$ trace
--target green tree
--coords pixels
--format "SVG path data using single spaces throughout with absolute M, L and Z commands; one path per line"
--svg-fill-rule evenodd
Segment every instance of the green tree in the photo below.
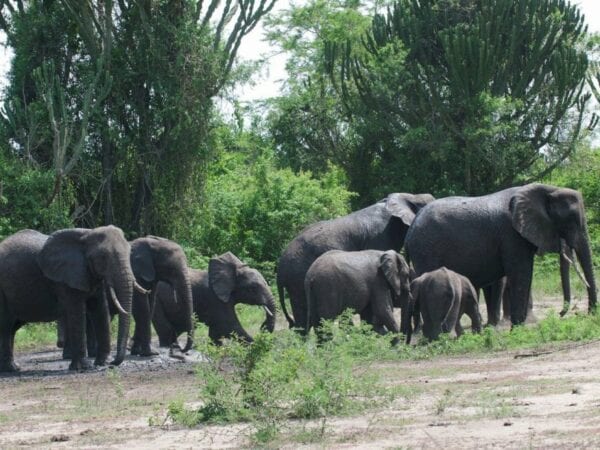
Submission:
M 508 186 L 518 181 L 541 179 L 571 154 L 581 134 L 586 104 L 591 96 L 583 91 L 589 61 L 582 45 L 587 33 L 583 18 L 576 6 L 564 0 L 481 0 L 477 1 L 447 0 L 399 0 L 383 15 L 375 14 L 369 32 L 358 47 L 353 43 L 328 45 L 327 60 L 332 77 L 339 86 L 351 113 L 362 127 L 361 134 L 375 151 L 374 166 L 385 182 L 399 176 L 413 190 L 431 190 L 439 194 L 455 192 L 477 194 Z
M 213 143 L 218 150 L 218 155 L 201 197 L 201 202 L 189 206 L 186 220 L 178 223 L 176 238 L 205 255 L 210 256 L 230 250 L 241 258 L 263 263 L 268 262 L 265 277 L 274 274 L 273 265 L 289 241 L 304 227 L 317 221 L 346 214 L 351 194 L 347 191 L 345 178 L 339 169 L 332 167 L 318 177 L 306 172 L 296 174 L 289 169 L 278 169 L 273 154 L 272 143 L 260 135 L 256 129 L 242 130 L 223 124 L 215 129 Z
M 376 1 L 364 2 L 338 0 L 334 1 L 313 0 L 286 10 L 267 20 L 268 37 L 273 44 L 286 52 L 289 58 L 287 65 L 288 77 L 285 92 L 282 96 L 270 100 L 270 112 L 265 125 L 274 142 L 278 159 L 282 166 L 291 167 L 294 171 L 309 170 L 315 173 L 325 173 L 330 163 L 343 169 L 348 176 L 350 190 L 363 193 L 362 186 L 369 182 L 362 171 L 365 167 L 364 162 L 369 157 L 353 127 L 341 96 L 332 83 L 325 66 L 326 44 L 334 42 L 340 45 L 348 41 L 358 42 L 370 26 L 369 12 L 373 13 L 381 2 Z M 356 205 L 373 200 L 362 197 L 356 200 Z
M 200 1 L 184 0 L 83 0 L 33 0 L 29 2 L 5 1 L 0 3 L 0 25 L 8 35 L 15 52 L 5 124 L 16 152 L 34 164 L 56 167 L 61 177 L 68 176 L 76 191 L 77 223 L 90 226 L 113 222 L 137 234 L 145 233 L 170 234 L 172 221 L 184 213 L 181 200 L 203 183 L 211 151 L 206 143 L 213 111 L 213 100 L 236 76 L 234 64 L 241 41 L 274 6 L 275 0 Z M 64 142 L 67 129 L 77 131 L 69 162 L 53 149 L 53 143 Z M 41 72 L 41 67 L 54 67 L 36 86 L 31 74 Z

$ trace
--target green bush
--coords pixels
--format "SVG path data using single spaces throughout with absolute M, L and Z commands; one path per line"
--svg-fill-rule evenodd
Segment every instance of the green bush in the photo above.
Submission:
M 345 181 L 341 171 L 333 167 L 320 178 L 315 178 L 309 173 L 294 174 L 290 169 L 277 169 L 271 150 L 266 146 L 253 151 L 221 152 L 206 183 L 203 195 L 192 207 L 188 215 L 187 222 L 179 227 L 177 239 L 187 248 L 191 266 L 203 266 L 208 262 L 208 257 L 230 251 L 265 274 L 274 272 L 274 264 L 289 241 L 304 227 L 317 221 L 347 214 L 351 195 L 345 188 Z
M 373 341 L 379 341 L 379 347 L 390 349 L 390 340 L 374 334 L 361 327 L 343 326 L 338 328 L 330 324 L 332 339 L 321 346 L 316 346 L 313 338 L 307 342 L 293 331 L 287 330 L 273 334 L 259 333 L 251 346 L 232 341 L 221 347 L 216 347 L 206 341 L 200 350 L 208 355 L 210 362 L 198 366 L 198 376 L 202 383 L 199 393 L 202 406 L 195 410 L 188 410 L 180 402 L 170 406 L 168 414 L 177 422 L 190 426 L 201 422 L 222 423 L 249 421 L 255 426 L 255 439 L 261 441 L 272 439 L 283 425 L 283 421 L 290 418 L 311 419 L 351 413 L 382 402 L 390 401 L 394 395 L 392 391 L 379 385 L 376 372 L 364 367 L 364 363 L 373 360 L 381 352 L 356 351 L 363 340 L 372 343 L 365 348 L 373 348 Z
M 55 199 L 52 204 L 48 205 L 54 188 L 54 176 L 52 171 L 29 165 L 9 154 L 6 150 L 0 149 L 0 239 L 24 228 L 30 228 L 49 233 L 61 228 L 67 228 L 73 226 L 69 213 L 70 208 L 73 203 L 73 192 L 69 187 L 63 190 L 61 197 Z

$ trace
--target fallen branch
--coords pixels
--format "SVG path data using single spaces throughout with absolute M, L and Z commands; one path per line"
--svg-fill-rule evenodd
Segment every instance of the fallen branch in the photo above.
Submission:
M 543 351 L 535 351 L 528 353 L 519 353 L 514 355 L 514 359 L 533 357 L 537 357 L 562 351 L 570 350 L 576 348 L 600 342 L 600 339 L 597 339 L 583 343 L 569 345 L 559 348 L 551 350 Z

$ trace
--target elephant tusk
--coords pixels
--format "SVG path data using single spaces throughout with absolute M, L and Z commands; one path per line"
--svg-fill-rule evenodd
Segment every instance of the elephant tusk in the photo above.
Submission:
M 125 315 L 129 315 L 129 313 L 125 310 L 123 308 L 119 302 L 113 287 L 109 285 L 109 290 L 111 295 L 111 299 L 112 299 L 115 306 L 119 312 L 121 314 Z
M 174 302 L 177 304 L 178 303 L 177 290 L 175 289 L 173 289 L 174 298 Z
M 581 272 L 579 266 L 576 261 L 571 260 L 564 252 L 561 252 L 561 256 L 570 264 L 572 265 L 575 270 L 575 271 L 582 282 L 586 287 L 588 289 L 591 287 Z
M 134 280 L 134 288 L 139 292 L 145 295 L 149 294 L 150 292 L 150 290 L 147 290 L 145 289 L 137 283 L 138 282 Z
M 570 259 L 566 254 L 567 253 L 561 252 L 561 255 L 569 264 L 574 265 L 574 264 L 573 260 Z
M 271 317 L 273 317 L 273 314 L 266 305 L 263 305 L 263 307 L 268 315 Z
M 584 285 L 585 285 L 587 289 L 590 289 L 590 285 L 589 284 L 581 272 L 581 271 L 578 264 L 575 262 L 573 265 L 574 269 Z

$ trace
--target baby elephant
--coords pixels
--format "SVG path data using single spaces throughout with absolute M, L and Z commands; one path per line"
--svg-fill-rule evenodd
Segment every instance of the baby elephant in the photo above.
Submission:
M 412 301 L 409 309 L 413 309 L 415 302 L 419 306 L 423 321 L 423 334 L 430 340 L 436 340 L 440 333 L 448 333 L 454 328 L 458 337 L 462 334 L 463 330 L 460 324 L 460 319 L 465 312 L 471 319 L 473 332 L 479 333 L 481 329 L 481 317 L 479 312 L 477 294 L 471 282 L 464 276 L 450 270 L 445 267 L 425 273 L 412 281 L 411 285 Z M 410 328 L 407 337 L 407 343 L 410 343 L 411 333 Z
M 257 270 L 247 266 L 230 251 L 209 260 L 208 271 L 189 269 L 193 301 L 193 310 L 199 321 L 206 324 L 209 329 L 209 336 L 215 344 L 220 344 L 222 338 L 229 338 L 235 334 L 241 341 L 252 342 L 252 338 L 241 325 L 235 310 L 235 304 L 240 303 L 262 306 L 266 314 L 262 329 L 273 332 L 275 324 L 275 303 L 270 289 L 264 278 Z M 178 335 L 185 330 L 185 320 L 187 312 L 173 294 L 172 287 L 162 281 L 157 288 L 157 298 L 153 318 L 153 324 L 159 338 L 160 347 L 176 345 Z
M 322 319 L 333 319 L 349 307 L 361 315 L 361 319 L 371 323 L 378 333 L 383 334 L 388 330 L 397 334 L 400 330 L 393 315 L 394 307 L 408 306 L 410 295 L 409 267 L 403 257 L 394 251 L 367 250 L 352 252 L 332 250 L 320 256 L 310 267 L 305 278 L 305 289 L 308 306 L 307 332 L 312 327 L 317 327 Z

